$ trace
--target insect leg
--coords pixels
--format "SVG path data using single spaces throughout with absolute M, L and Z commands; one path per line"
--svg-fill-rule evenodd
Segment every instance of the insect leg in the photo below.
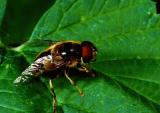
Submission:
M 53 98 L 53 113 L 56 113 L 57 111 L 56 107 L 57 105 L 56 95 L 54 91 L 54 86 L 53 88 L 52 80 L 50 78 L 49 81 L 50 91 Z
M 95 75 L 94 71 L 89 68 L 85 63 L 81 64 L 81 63 L 77 65 L 77 69 L 80 71 L 86 72 L 87 73 L 93 77 L 95 77 Z
M 87 73 L 91 71 L 86 67 L 84 66 L 80 66 L 82 67 L 78 67 L 76 68 L 80 71 L 83 71 Z
M 69 80 L 71 84 L 75 86 L 75 87 L 78 91 L 81 97 L 82 96 L 84 95 L 83 92 L 76 84 L 68 75 L 65 69 L 64 71 L 65 77 Z

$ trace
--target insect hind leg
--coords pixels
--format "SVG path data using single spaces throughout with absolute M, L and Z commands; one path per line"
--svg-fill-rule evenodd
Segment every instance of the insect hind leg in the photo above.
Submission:
M 56 96 L 52 82 L 51 78 L 50 80 L 49 78 L 49 85 L 51 94 L 53 98 L 53 104 L 52 102 L 53 106 L 53 113 L 56 113 L 57 111 L 57 103 Z

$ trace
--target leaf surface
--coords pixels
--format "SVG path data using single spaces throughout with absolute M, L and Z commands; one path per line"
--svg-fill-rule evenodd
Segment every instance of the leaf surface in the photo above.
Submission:
M 90 77 L 83 73 L 76 73 L 70 72 L 71 77 L 75 80 L 78 85 L 84 90 L 84 97 L 79 96 L 78 92 L 75 90 L 63 76 L 55 79 L 53 82 L 57 96 L 59 111 L 67 113 L 144 113 L 156 113 L 160 112 L 159 108 L 160 102 L 160 96 L 158 95 L 160 91 L 160 67 L 159 69 L 160 63 L 159 61 L 160 57 L 160 31 L 160 16 L 156 14 L 155 3 L 149 0 L 96 0 L 57 0 L 55 4 L 48 10 L 46 12 L 39 21 L 27 43 L 23 44 L 14 50 L 15 50 L 24 55 L 25 60 L 31 63 L 35 57 L 33 54 L 41 51 L 48 46 L 42 44 L 38 41 L 47 40 L 59 41 L 68 40 L 88 40 L 94 43 L 98 50 L 97 61 L 89 65 L 97 72 L 95 78 Z M 35 82 L 29 92 L 36 89 L 43 94 L 38 93 L 42 100 L 40 104 L 44 103 L 40 108 L 45 112 L 49 112 L 48 109 L 51 110 L 51 97 L 48 90 L 41 84 L 47 84 L 47 82 L 43 81 L 37 83 Z M 37 105 L 35 100 L 31 98 L 33 105 L 24 105 L 24 111 L 20 112 L 25 112 L 29 109 L 31 113 L 37 108 L 30 108 Z M 4 72 L 1 74 L 5 79 L 7 74 L 3 74 Z M 37 41 L 32 45 L 29 43 Z M 22 105 L 24 101 L 20 98 L 21 101 Z M 20 71 L 16 70 L 15 72 L 19 72 L 20 75 Z M 16 63 L 18 68 L 20 65 Z M 44 99 L 43 96 L 47 98 L 47 100 Z M 8 109 L 11 105 L 7 105 Z M 16 73 L 15 76 L 19 76 Z M 3 65 L 10 64 L 8 63 Z
M 48 0 L 38 0 L 30 1 L 26 0 L 16 1 L 16 2 L 12 0 L 7 0 L 7 5 L 1 28 L 2 36 L 2 40 L 1 40 L 4 44 L 15 47 L 18 46 L 27 40 L 30 36 L 35 25 L 44 12 L 54 3 L 54 0 L 52 2 Z M 3 4 L 3 2 L 1 2 L 2 1 L 6 1 L 4 0 L 0 0 L 1 7 Z M 2 9 L 1 11 L 3 11 Z
M 19 53 L 9 52 L 6 56 L 3 63 L 1 63 L 0 68 L 0 100 L 1 98 L 0 107 L 0 112 L 3 113 L 34 113 L 36 112 L 41 113 L 48 112 L 52 109 L 50 108 L 51 104 L 50 95 L 49 96 L 48 90 L 44 84 L 37 79 L 38 80 L 34 80 L 34 82 L 20 86 L 15 86 L 13 83 L 13 82 L 17 76 L 20 76 L 22 71 L 28 64 L 25 60 L 23 56 L 19 55 L 17 54 Z M 17 55 L 13 58 L 6 58 L 12 55 L 13 56 Z M 23 66 L 22 64 L 23 62 Z
M 0 4 L 1 2 L 0 7 L 0 27 L 1 25 L 4 14 L 6 6 L 6 0 L 0 0 Z

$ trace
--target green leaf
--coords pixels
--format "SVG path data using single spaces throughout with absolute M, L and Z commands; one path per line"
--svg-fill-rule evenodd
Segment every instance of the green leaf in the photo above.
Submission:
M 0 4 L 1 2 L 0 7 L 0 27 L 1 25 L 4 14 L 6 6 L 6 0 L 0 0 Z
M 54 81 L 55 85 L 56 92 L 59 104 L 61 105 L 65 113 L 76 113 L 74 112 L 81 113 L 133 113 L 139 113 L 143 112 L 150 113 L 154 112 L 152 107 L 149 107 L 149 105 L 143 103 L 143 101 L 136 98 L 141 98 L 137 95 L 132 95 L 128 93 L 130 92 L 125 92 L 123 88 L 119 86 L 117 82 L 110 79 L 104 76 L 103 74 L 97 73 L 97 77 L 94 78 L 90 77 L 85 76 L 87 75 L 76 74 L 80 77 L 73 78 L 77 81 L 79 87 L 80 85 L 84 92 L 84 96 L 82 97 L 78 95 L 78 92 L 76 92 L 66 79 L 61 79 L 59 78 Z
M 123 60 L 117 60 L 102 62 L 104 63 L 100 62 L 94 64 L 94 68 L 98 71 L 99 71 L 122 83 L 126 86 L 137 92 L 139 94 L 145 97 L 149 100 L 154 102 L 158 104 L 160 104 L 160 95 L 159 97 L 160 89 L 160 78 L 159 74 L 160 72 L 159 67 L 160 69 L 160 64 L 159 59 L 125 59 Z
M 52 2 L 48 0 L 33 0 L 35 1 L 24 0 L 16 1 L 16 2 L 13 0 L 7 0 L 7 4 L 6 11 L 2 25 L 2 29 L 1 27 L 2 33 L 2 42 L 6 44 L 7 45 L 14 46 L 14 47 L 19 45 L 27 40 L 31 34 L 34 27 L 37 22 L 41 16 L 54 2 L 54 1 Z M 5 1 L 3 0 L 0 1 L 2 6 L 3 2 L 1 2 L 1 1 Z M 9 40 L 13 39 L 12 40 L 12 41 Z
M 79 86 L 84 90 L 84 97 L 79 96 L 78 92 L 75 90 L 63 76 L 58 78 L 54 79 L 53 83 L 57 97 L 59 110 L 66 113 L 76 113 L 74 112 L 83 113 L 156 113 L 160 112 L 159 108 L 160 104 L 160 96 L 158 95 L 160 91 L 160 81 L 159 76 L 160 68 L 160 64 L 159 60 L 160 56 L 160 31 L 160 16 L 156 14 L 155 3 L 150 0 L 95 0 L 57 0 L 55 4 L 45 13 L 39 21 L 27 43 L 23 44 L 17 48 L 12 49 L 24 55 L 25 59 L 29 62 L 32 62 L 35 56 L 33 54 L 41 51 L 47 46 L 39 43 L 44 40 L 61 40 L 59 41 L 68 40 L 87 40 L 91 41 L 96 45 L 98 52 L 97 61 L 89 65 L 97 72 L 95 78 L 90 77 L 83 73 L 73 73 L 72 71 L 69 73 Z M 44 112 L 50 112 L 52 107 L 51 103 L 52 101 L 48 91 L 44 84 L 49 84 L 43 80 L 42 82 L 32 82 L 31 88 L 29 84 L 24 85 L 29 88 L 23 88 L 12 92 L 18 92 L 18 95 L 21 95 L 22 89 L 26 92 L 30 92 L 27 96 L 34 97 L 29 100 L 33 103 L 32 105 L 24 104 L 25 99 L 18 97 L 17 103 L 13 103 L 15 109 L 18 103 L 24 107 L 24 111 L 19 112 L 27 112 L 34 113 L 38 109 L 36 102 L 41 102 L 39 107 Z M 10 71 L 2 72 L 2 77 L 7 78 L 9 74 L 15 78 L 22 72 L 16 69 L 24 69 L 20 63 L 11 63 L 10 61 L 3 65 L 7 67 L 8 64 L 14 64 L 18 67 L 14 68 L 16 74 Z M 11 105 L 5 104 L 7 106 L 5 112 L 9 109 Z M 36 101 L 35 99 L 34 101 L 35 95 L 39 95 Z M 29 94 L 35 91 L 34 95 Z M 6 97 L 0 96 L 1 99 Z M 14 100 L 12 97 L 9 101 Z M 27 95 L 23 92 L 23 96 Z M 39 90 L 36 93 L 35 89 Z M 5 70 L 4 67 L 1 69 Z
M 0 106 L 0 112 L 3 113 L 36 113 L 34 112 L 42 113 L 46 113 L 50 111 L 52 102 L 51 104 L 50 96 L 46 87 L 43 83 L 38 80 L 38 79 L 33 82 L 32 83 L 21 86 L 14 86 L 13 83 L 14 79 L 19 75 L 20 75 L 23 70 L 28 64 L 22 56 L 17 53 L 11 52 L 11 51 L 7 54 L 6 55 L 4 61 L 0 66 L 0 99 L 1 97 Z M 15 58 L 11 57 L 9 56 L 16 56 Z M 20 64 L 24 63 L 23 64 L 23 65 Z

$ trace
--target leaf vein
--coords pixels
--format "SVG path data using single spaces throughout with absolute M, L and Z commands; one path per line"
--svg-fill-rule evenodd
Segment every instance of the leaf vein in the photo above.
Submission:
M 135 5 L 130 5 L 132 6 L 128 7 L 129 6 L 121 8 L 119 10 L 115 9 L 117 10 L 112 10 L 109 12 L 101 13 L 91 17 L 85 19 L 85 21 L 81 21 L 81 20 L 76 22 L 72 24 L 69 25 L 71 26 L 68 26 L 62 27 L 60 30 L 57 26 L 56 30 L 53 30 L 44 35 L 40 36 L 42 37 L 46 37 L 47 35 L 54 34 L 61 30 L 65 29 L 65 28 L 74 26 L 79 24 L 84 23 L 87 21 L 91 20 L 100 16 L 101 16 L 111 13 L 115 12 L 126 9 L 133 8 L 141 4 L 133 4 Z M 143 5 L 147 5 L 142 3 L 141 3 Z M 75 4 L 75 3 L 74 2 L 74 4 Z M 72 4 L 72 6 L 73 6 L 73 5 Z M 60 23 L 60 22 L 59 21 L 59 23 Z M 59 25 L 58 24 L 58 26 L 59 26 Z M 41 39 L 41 38 L 40 37 L 40 39 Z
M 18 94 L 12 91 L 6 90 L 1 90 L 0 88 L 0 93 L 5 93 L 14 94 Z
M 74 1 L 68 9 L 64 12 L 62 11 L 62 15 L 57 27 L 55 31 L 55 32 L 59 30 L 61 26 L 60 27 L 62 20 L 63 20 L 65 15 L 66 15 L 66 13 L 70 11 L 70 8 L 71 10 L 73 6 L 77 4 L 76 3 L 79 1 L 77 0 L 75 1 Z M 60 9 L 62 10 L 62 8 Z
M 16 108 L 13 108 L 8 106 L 0 105 L 0 107 L 12 110 L 14 111 L 25 112 L 24 110 Z
M 105 0 L 102 7 L 101 8 L 101 9 L 97 15 L 101 14 L 101 13 L 103 10 L 105 6 L 109 0 Z
M 157 85 L 160 85 L 160 83 L 153 81 L 145 79 L 132 76 L 130 76 L 124 75 L 126 76 L 122 75 L 112 75 L 113 77 L 112 78 L 118 77 L 123 78 L 132 79 L 145 82 L 153 83 Z

